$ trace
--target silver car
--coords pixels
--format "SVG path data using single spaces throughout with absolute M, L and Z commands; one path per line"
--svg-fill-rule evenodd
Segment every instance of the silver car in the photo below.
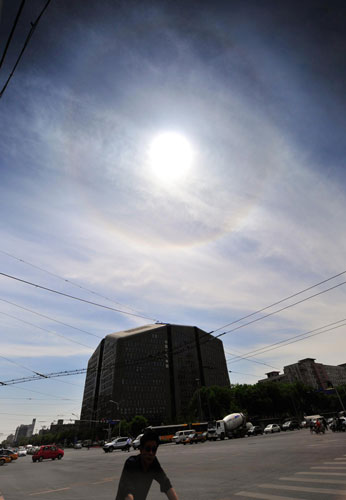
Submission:
M 266 434 L 277 432 L 280 432 L 281 430 L 279 425 L 277 424 L 269 424 L 265 427 L 264 432 Z

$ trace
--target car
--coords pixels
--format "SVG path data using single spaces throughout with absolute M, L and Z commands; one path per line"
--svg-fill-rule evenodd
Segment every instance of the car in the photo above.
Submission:
M 127 442 L 129 438 L 127 437 L 119 437 L 106 444 L 103 446 L 103 450 L 107 453 L 108 452 L 112 452 L 115 450 L 127 450 L 128 446 Z
M 143 434 L 139 434 L 132 442 L 132 446 L 134 450 L 137 450 L 139 448 L 140 444 L 140 441 L 141 437 L 145 434 L 141 433 Z
M 207 433 L 202 433 L 192 432 L 186 437 L 185 438 L 182 442 L 184 445 L 187 444 L 196 444 L 200 442 L 205 442 L 207 438 Z
M 281 430 L 279 425 L 277 424 L 269 424 L 265 427 L 264 432 L 264 434 L 267 434 L 276 432 L 280 432 Z
M 18 458 L 18 453 L 17 453 L 10 449 L 6 449 L 2 448 L 1 450 L 0 448 L 0 455 L 4 456 L 8 456 L 9 457 L 11 461 L 19 459 Z
M 187 436 L 194 430 L 188 429 L 185 430 L 177 431 L 175 435 L 173 436 L 172 441 L 176 443 L 177 444 L 182 443 Z
M 74 444 L 74 449 L 82 449 L 82 444 L 79 442 L 78 442 Z
M 27 455 L 27 450 L 24 448 L 19 448 L 17 454 L 18 452 L 18 457 L 22 457 Z
M 45 459 L 50 459 L 54 460 L 57 458 L 59 461 L 64 455 L 64 451 L 56 446 L 57 445 L 44 445 L 39 448 L 39 450 L 34 453 L 32 457 L 32 461 L 35 462 L 41 462 Z
M 263 430 L 261 426 L 254 426 L 249 429 L 248 428 L 247 435 L 250 436 L 255 436 L 260 434 L 263 435 Z
M 282 424 L 281 429 L 284 431 L 298 429 L 300 429 L 300 424 L 295 420 L 289 420 L 291 421 L 287 421 Z
M 11 461 L 12 461 L 10 457 L 6 455 L 1 455 L 1 452 L 0 455 L 0 466 L 4 465 L 6 463 L 11 463 Z

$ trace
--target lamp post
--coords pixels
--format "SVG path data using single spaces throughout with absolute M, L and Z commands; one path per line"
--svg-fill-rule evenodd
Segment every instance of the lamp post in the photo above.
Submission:
M 195 380 L 197 384 L 198 398 L 198 416 L 200 422 L 201 420 L 201 402 L 200 385 L 200 380 L 201 379 L 197 378 Z
M 110 402 L 117 405 L 117 409 L 119 412 L 120 403 L 113 400 L 109 400 L 109 402 Z M 119 434 L 121 438 L 121 417 L 120 415 L 119 424 Z M 109 435 L 108 439 L 110 439 L 110 425 L 109 423 L 109 428 L 108 433 L 109 431 Z
M 336 388 L 332 383 L 331 381 L 327 381 L 327 384 L 329 388 L 334 389 L 336 393 L 338 398 L 343 411 L 345 412 L 345 408 L 340 396 L 340 395 Z

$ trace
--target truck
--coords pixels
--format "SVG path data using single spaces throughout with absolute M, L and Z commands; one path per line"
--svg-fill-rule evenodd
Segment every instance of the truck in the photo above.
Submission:
M 207 436 L 209 440 L 215 440 L 218 438 L 222 440 L 226 437 L 230 439 L 232 438 L 243 437 L 246 435 L 249 425 L 247 424 L 245 415 L 241 413 L 233 413 L 226 416 L 221 420 L 217 420 L 212 424 L 210 423 L 208 427 L 208 432 Z

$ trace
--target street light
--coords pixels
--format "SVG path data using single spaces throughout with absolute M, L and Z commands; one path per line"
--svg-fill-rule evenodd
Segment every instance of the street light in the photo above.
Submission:
M 119 412 L 120 403 L 113 400 L 109 400 L 109 402 L 110 402 L 117 405 L 117 409 Z M 119 426 L 119 434 L 121 438 L 121 417 L 120 415 Z M 109 423 L 108 435 L 109 433 L 108 440 L 110 437 L 110 425 Z
M 327 381 L 327 385 L 330 389 L 334 389 L 336 393 L 342 408 L 345 413 L 345 408 L 342 401 L 340 396 L 339 393 L 336 388 L 332 383 L 331 381 Z

